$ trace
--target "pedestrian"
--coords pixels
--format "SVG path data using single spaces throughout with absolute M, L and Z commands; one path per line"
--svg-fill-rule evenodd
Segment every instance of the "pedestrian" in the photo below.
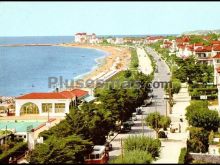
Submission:
M 168 140 L 168 131 L 166 131 L 166 140 Z
M 179 122 L 179 133 L 181 133 L 181 126 Z

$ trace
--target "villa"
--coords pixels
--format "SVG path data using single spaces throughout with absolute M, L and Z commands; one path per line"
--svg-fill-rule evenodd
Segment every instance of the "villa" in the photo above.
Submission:
M 198 62 L 203 63 L 211 64 L 211 60 L 210 60 L 212 49 L 212 47 L 210 46 L 200 46 L 196 48 L 194 46 L 194 51 L 193 55 L 194 54 L 198 61 Z
M 86 98 L 90 96 L 88 91 L 86 91 L 78 89 L 74 89 L 70 91 L 55 92 L 43 93 L 31 93 L 15 98 L 15 116 L 19 116 L 27 114 L 37 114 L 41 116 L 45 116 L 49 115 L 55 117 L 62 116 L 60 117 L 65 116 L 65 113 L 69 113 L 70 107 L 76 105 L 77 101 L 81 101 Z
M 76 33 L 75 36 L 75 42 L 78 43 L 94 43 L 92 44 L 97 43 L 99 42 L 99 39 L 97 38 L 95 33 L 90 34 L 84 33 Z
M 164 39 L 164 37 L 162 36 L 150 36 L 145 39 L 145 44 L 148 44 L 155 43 Z

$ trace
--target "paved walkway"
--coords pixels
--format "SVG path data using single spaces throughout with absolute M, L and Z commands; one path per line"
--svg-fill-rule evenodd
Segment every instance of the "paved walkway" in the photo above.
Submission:
M 139 63 L 139 70 L 145 74 L 148 75 L 152 73 L 153 71 L 152 64 L 150 59 L 149 56 L 148 56 L 143 48 L 139 48 L 138 46 L 137 50 L 137 54 Z
M 130 132 L 122 134 L 122 133 L 115 135 L 115 137 L 113 141 L 111 143 L 113 147 L 113 150 L 109 152 L 110 160 L 117 156 L 121 155 L 121 138 L 122 140 L 122 141 L 130 135 L 142 135 L 144 131 L 144 135 L 149 136 L 156 137 L 155 131 L 154 131 L 146 126 L 144 123 L 144 128 L 143 130 L 142 122 L 142 118 L 144 119 L 146 116 L 148 112 L 148 111 L 146 108 L 142 110 L 143 112 L 143 116 L 141 115 L 137 115 L 137 121 L 134 121 L 135 124 L 136 125 L 132 126 L 132 130 Z M 143 72 L 143 73 L 147 75 L 152 73 L 153 70 L 152 66 L 151 61 L 147 54 L 143 48 L 137 48 L 137 52 L 139 63 L 139 70 Z M 112 139 L 114 138 L 112 137 L 111 137 Z
M 181 148 L 186 147 L 186 142 L 188 135 L 188 131 L 186 130 L 187 126 L 187 122 L 185 118 L 185 114 L 186 110 L 185 109 L 190 103 L 190 99 L 191 99 L 188 92 L 186 84 L 181 84 L 182 87 L 179 93 L 178 94 L 174 94 L 174 97 L 173 98 L 175 103 L 172 109 L 172 114 L 168 114 L 171 118 L 172 122 L 171 124 L 173 128 L 178 128 L 178 130 L 174 133 L 168 133 L 168 139 L 170 140 L 166 141 L 167 140 L 162 141 L 162 148 L 160 156 L 160 158 L 156 161 L 153 163 L 178 163 L 179 156 L 180 154 Z M 179 123 L 181 127 L 180 126 L 181 133 L 179 133 Z M 183 120 L 183 122 L 180 122 L 180 118 L 184 119 Z

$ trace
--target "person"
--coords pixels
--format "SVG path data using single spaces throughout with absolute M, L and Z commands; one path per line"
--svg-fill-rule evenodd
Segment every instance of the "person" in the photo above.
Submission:
M 181 133 L 181 126 L 179 122 L 179 133 Z

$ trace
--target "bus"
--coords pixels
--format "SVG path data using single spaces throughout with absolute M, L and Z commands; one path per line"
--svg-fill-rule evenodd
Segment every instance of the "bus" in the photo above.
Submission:
M 107 151 L 105 146 L 99 145 L 95 145 L 93 149 L 92 153 L 91 153 L 85 157 L 85 159 L 84 163 L 87 164 L 107 164 L 107 163 L 109 159 L 109 155 L 108 151 Z

